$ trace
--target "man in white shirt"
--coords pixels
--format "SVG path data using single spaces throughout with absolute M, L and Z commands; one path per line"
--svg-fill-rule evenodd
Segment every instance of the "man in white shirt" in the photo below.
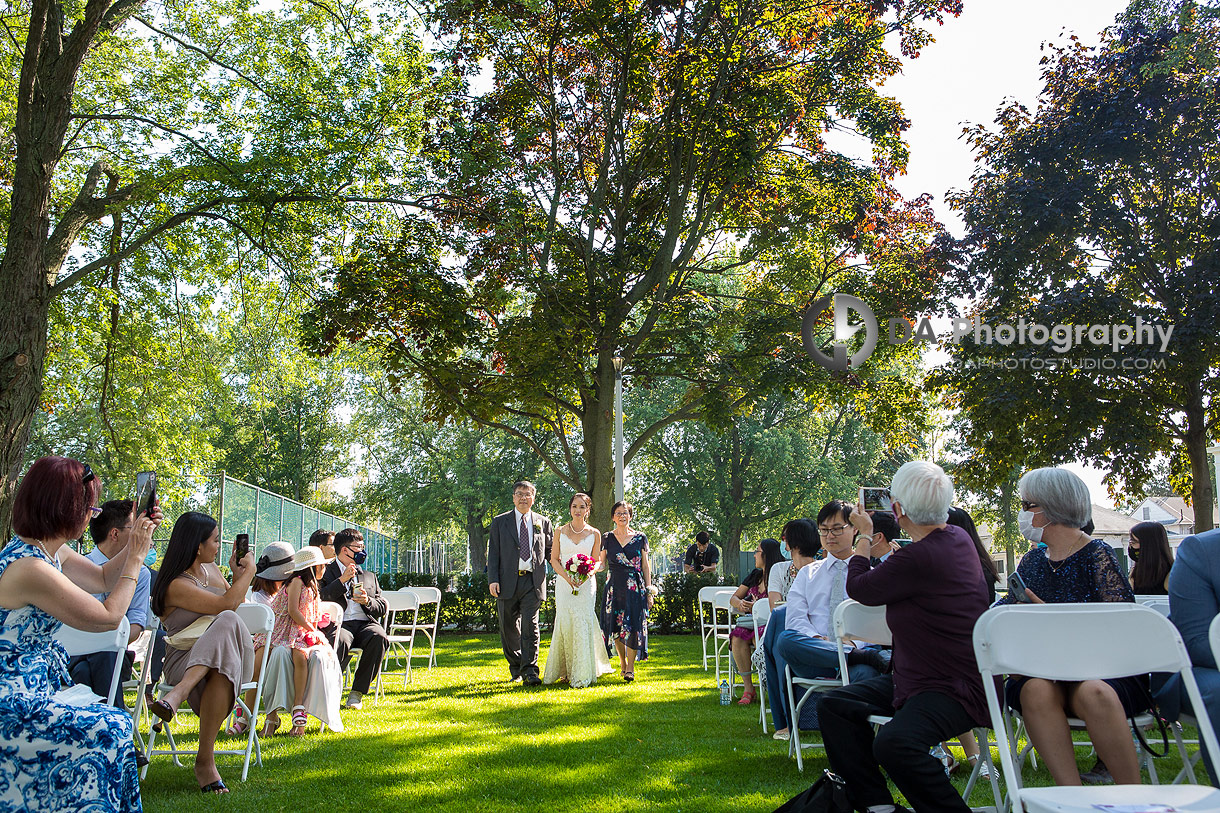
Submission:
M 85 556 L 100 566 L 126 549 L 132 525 L 131 513 L 133 505 L 131 500 L 113 500 L 102 504 L 100 514 L 90 520 L 89 529 L 96 548 Z M 74 683 L 89 686 L 94 693 L 104 697 L 108 694 L 116 657 L 115 652 L 101 652 L 70 658 L 69 671 Z M 140 566 L 134 595 L 126 613 L 130 626 L 128 646 L 136 640 L 147 625 L 151 577 L 148 567 Z M 130 679 L 134 657 L 132 651 L 123 652 L 124 661 L 120 674 L 120 682 Z M 116 693 L 115 705 L 122 707 L 122 691 Z M 94 594 L 99 601 L 104 601 L 108 593 Z
M 830 678 L 836 676 L 839 667 L 838 652 L 832 626 L 834 611 L 840 603 L 849 597 L 846 590 L 847 564 L 853 553 L 855 534 L 849 519 L 853 506 L 835 499 L 823 507 L 818 515 L 817 530 L 827 557 L 801 569 L 790 588 L 787 598 L 784 631 L 779 634 L 772 652 L 767 653 L 769 659 L 773 658 L 777 676 L 782 676 L 787 664 L 795 676 L 805 678 Z M 874 648 L 849 654 L 849 676 L 853 682 L 874 677 L 886 667 L 885 657 Z M 787 697 L 782 692 L 778 702 L 786 707 Z M 787 722 L 790 711 L 784 707 L 783 721 Z M 786 729 L 778 729 L 776 736 L 786 735 Z M 776 713 L 778 728 L 781 715 Z

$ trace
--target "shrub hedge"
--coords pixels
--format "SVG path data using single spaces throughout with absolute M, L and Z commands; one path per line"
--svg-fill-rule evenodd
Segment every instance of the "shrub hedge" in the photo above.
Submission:
M 440 623 L 442 627 L 462 632 L 493 631 L 497 628 L 496 601 L 490 594 L 486 574 L 458 574 L 392 573 L 379 575 L 379 582 L 383 590 L 395 590 L 408 586 L 429 586 L 441 588 L 442 594 Z M 699 575 L 687 574 L 670 574 L 660 581 L 660 591 L 650 615 L 650 630 L 664 634 L 699 632 L 697 596 L 701 587 L 728 583 L 718 574 Z M 540 625 L 548 630 L 553 624 L 555 611 L 554 598 L 554 577 L 548 577 L 547 596 L 540 610 Z M 605 578 L 604 574 L 598 574 L 597 608 L 602 606 Z

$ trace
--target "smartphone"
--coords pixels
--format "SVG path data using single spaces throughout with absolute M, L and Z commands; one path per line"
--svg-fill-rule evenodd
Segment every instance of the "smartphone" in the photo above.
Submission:
M 889 489 L 878 487 L 860 487 L 859 492 L 859 502 L 863 504 L 865 511 L 881 511 L 890 512 L 893 508 Z
M 895 538 L 893 541 L 901 547 L 905 547 L 914 541 L 908 538 Z
M 1026 592 L 1026 585 L 1019 573 L 1014 571 L 1008 578 L 1008 588 L 1009 594 L 1015 598 L 1018 602 L 1025 603 L 1033 603 Z
M 236 535 L 234 543 L 234 553 L 236 560 L 240 561 L 249 551 L 249 534 L 242 533 Z
M 150 516 L 156 504 L 156 496 L 157 474 L 151 470 L 137 473 L 135 503 L 135 517 Z

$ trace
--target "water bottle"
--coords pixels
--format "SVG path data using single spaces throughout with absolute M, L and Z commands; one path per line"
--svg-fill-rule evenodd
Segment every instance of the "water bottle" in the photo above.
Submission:
M 730 705 L 731 699 L 731 691 L 727 679 L 722 679 L 720 683 L 720 705 L 725 706 Z

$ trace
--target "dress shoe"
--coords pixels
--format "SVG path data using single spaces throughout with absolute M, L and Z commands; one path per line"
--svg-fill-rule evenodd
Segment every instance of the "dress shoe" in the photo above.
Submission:
M 542 682 L 539 677 L 535 676 L 522 677 L 522 682 L 525 687 L 534 687 L 541 686 Z
M 890 672 L 891 666 L 891 660 L 877 650 L 871 649 L 857 649 L 847 654 L 846 659 L 848 665 L 864 665 L 872 667 L 880 674 L 886 674 Z

